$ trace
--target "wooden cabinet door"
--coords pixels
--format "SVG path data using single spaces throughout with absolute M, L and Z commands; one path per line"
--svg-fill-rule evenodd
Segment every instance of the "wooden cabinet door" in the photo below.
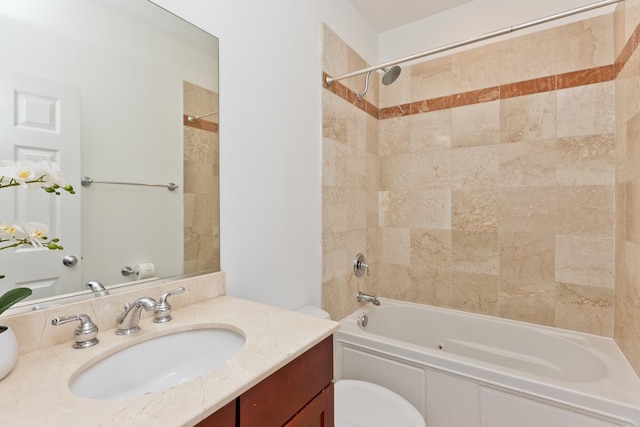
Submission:
M 241 427 L 281 427 L 299 412 L 333 381 L 333 338 L 330 336 L 249 390 L 239 397 L 239 419 Z M 333 398 L 329 402 L 333 406 Z
M 197 424 L 196 427 L 236 427 L 236 399 L 235 399 L 205 419 Z
M 334 394 L 333 383 L 332 383 L 320 393 L 299 412 L 283 426 L 285 427 L 334 427 Z

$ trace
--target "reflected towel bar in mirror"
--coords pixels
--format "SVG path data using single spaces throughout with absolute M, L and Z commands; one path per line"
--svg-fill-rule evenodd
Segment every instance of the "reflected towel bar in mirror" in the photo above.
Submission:
M 157 187 L 161 187 L 166 188 L 170 191 L 174 191 L 180 187 L 176 184 L 171 182 L 168 185 L 164 184 L 157 184 L 137 183 L 125 182 L 103 181 L 96 181 L 89 177 L 85 176 L 81 179 L 82 186 L 87 187 L 94 183 L 99 184 L 105 184 L 128 185 L 140 186 Z

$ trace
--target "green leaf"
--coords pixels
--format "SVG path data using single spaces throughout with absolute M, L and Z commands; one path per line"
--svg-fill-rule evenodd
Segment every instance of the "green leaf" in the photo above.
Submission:
M 13 305 L 22 300 L 26 298 L 32 294 L 32 290 L 29 288 L 16 288 L 8 291 L 0 297 L 0 314 L 1 314 Z

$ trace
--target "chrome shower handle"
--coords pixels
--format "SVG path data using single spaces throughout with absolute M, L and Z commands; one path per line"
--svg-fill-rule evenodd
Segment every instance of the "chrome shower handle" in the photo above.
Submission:
M 356 277 L 360 277 L 362 276 L 364 271 L 366 268 L 367 276 L 370 276 L 370 271 L 369 267 L 366 263 L 366 261 L 365 257 L 362 253 L 358 253 L 355 258 L 354 261 L 354 273 Z

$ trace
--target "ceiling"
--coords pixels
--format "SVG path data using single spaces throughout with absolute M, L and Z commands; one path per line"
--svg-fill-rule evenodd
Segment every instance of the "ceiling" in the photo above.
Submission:
M 350 0 L 362 14 L 373 26 L 379 32 L 386 31 L 424 18 L 469 2 L 474 0 L 369 0 Z

